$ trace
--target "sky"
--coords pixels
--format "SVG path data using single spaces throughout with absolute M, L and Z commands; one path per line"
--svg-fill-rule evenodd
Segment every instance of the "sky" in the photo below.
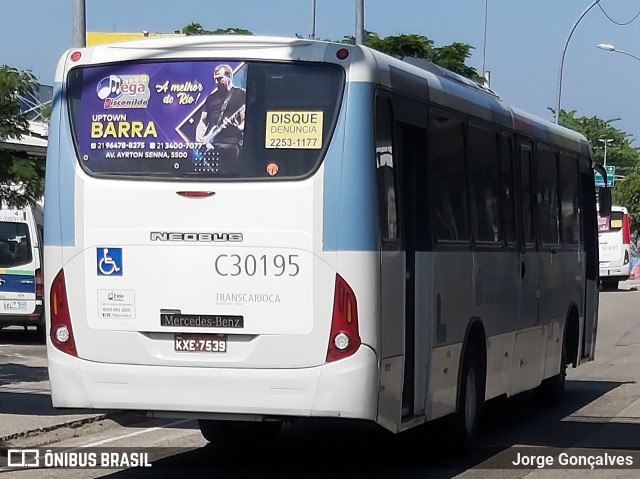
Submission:
M 618 119 L 612 125 L 634 136 L 633 146 L 640 147 L 640 17 L 631 22 L 640 10 L 638 0 L 602 0 L 578 21 L 581 15 L 594 1 L 587 0 L 365 0 L 365 28 L 384 36 L 399 34 L 418 34 L 426 36 L 438 47 L 461 41 L 475 47 L 467 63 L 482 73 L 483 67 L 491 72 L 491 87 L 506 103 L 552 121 L 554 116 L 547 108 L 555 108 L 563 50 L 561 107 L 580 116 L 596 116 L 605 120 Z M 286 36 L 311 35 L 311 0 L 86 0 L 86 31 L 115 32 L 173 32 L 192 22 L 198 22 L 206 29 L 236 27 L 248 29 L 255 34 Z M 73 0 L 0 0 L 0 63 L 33 72 L 41 83 L 52 84 L 57 62 L 65 50 L 73 46 Z M 316 38 L 338 40 L 355 32 L 356 0 L 316 0 Z M 600 43 L 611 43 L 619 50 L 638 57 L 597 49 Z M 574 26 L 566 51 L 565 45 Z

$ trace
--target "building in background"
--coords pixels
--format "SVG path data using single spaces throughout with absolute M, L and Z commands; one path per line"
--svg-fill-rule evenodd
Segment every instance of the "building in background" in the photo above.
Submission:
M 86 44 L 88 47 L 108 43 L 112 43 L 124 41 L 148 38 L 186 36 L 178 31 L 171 33 L 157 33 L 145 31 L 140 32 L 134 32 L 130 33 L 122 32 L 87 32 Z

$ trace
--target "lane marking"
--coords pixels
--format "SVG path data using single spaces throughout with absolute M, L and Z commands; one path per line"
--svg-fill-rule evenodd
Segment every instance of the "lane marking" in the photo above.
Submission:
M 194 421 L 194 419 L 182 419 L 162 426 L 145 429 L 106 439 L 89 444 L 80 446 L 77 447 L 84 448 L 95 447 L 119 440 L 137 436 L 142 434 L 176 426 L 182 424 L 189 422 Z

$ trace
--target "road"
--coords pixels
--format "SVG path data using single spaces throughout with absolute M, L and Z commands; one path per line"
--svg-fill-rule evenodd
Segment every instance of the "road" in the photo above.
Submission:
M 569 371 L 565 398 L 559 406 L 547 409 L 538 405 L 532 394 L 526 393 L 510 399 L 499 399 L 488 403 L 480 446 L 469 455 L 452 457 L 439 447 L 438 430 L 430 427 L 395 437 L 368 425 L 335 424 L 309 422 L 285 427 L 279 443 L 237 448 L 224 448 L 207 445 L 192 420 L 145 420 L 141 417 L 92 422 L 66 435 L 56 431 L 33 438 L 16 439 L 13 444 L 28 446 L 46 440 L 55 451 L 101 448 L 127 448 L 148 453 L 154 467 L 122 470 L 108 469 L 57 469 L 3 472 L 2 478 L 83 478 L 104 477 L 125 478 L 202 477 L 313 477 L 401 477 L 538 479 L 543 478 L 634 478 L 640 476 L 640 331 L 637 324 L 640 307 L 640 283 L 625 282 L 619 291 L 602 293 L 600 299 L 600 318 L 595 361 Z M 43 347 L 27 340 L 20 342 L 12 332 L 13 345 L 0 336 L 0 400 L 4 401 L 9 395 L 46 398 L 46 364 Z M 614 457 L 632 457 L 634 469 L 537 469 L 535 465 L 520 469 L 508 468 L 519 455 L 552 456 L 556 462 L 561 451 L 572 457 L 609 454 Z M 52 416 L 30 418 L 28 402 L 23 402 L 24 421 L 34 419 L 44 423 Z M 37 393 L 19 393 L 19 389 L 28 389 L 39 388 Z M 0 431 L 5 410 L 0 407 Z

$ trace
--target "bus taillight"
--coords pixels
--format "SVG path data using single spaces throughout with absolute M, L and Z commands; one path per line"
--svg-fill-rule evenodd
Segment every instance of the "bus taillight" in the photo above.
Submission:
M 630 230 L 629 215 L 624 213 L 623 218 L 622 232 L 623 234 L 623 244 L 630 244 Z
M 35 291 L 36 299 L 38 300 L 42 300 L 44 292 L 43 278 L 41 269 L 39 268 L 35 270 Z
M 77 352 L 71 324 L 67 298 L 65 282 L 64 271 L 61 269 L 53 281 L 51 288 L 50 297 L 51 334 L 50 335 L 53 345 L 58 349 L 73 356 L 77 356 Z
M 359 348 L 361 341 L 359 334 L 358 323 L 357 301 L 354 292 L 348 284 L 340 275 L 336 274 L 333 310 L 331 329 L 326 359 L 326 362 L 332 362 L 350 356 Z

